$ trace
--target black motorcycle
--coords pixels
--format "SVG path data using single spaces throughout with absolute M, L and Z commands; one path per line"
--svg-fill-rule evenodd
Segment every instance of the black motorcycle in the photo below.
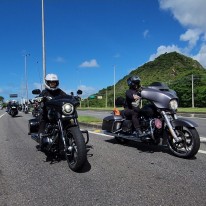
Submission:
M 44 102 L 47 112 L 48 121 L 46 125 L 45 132 L 45 137 L 43 137 L 42 150 L 46 153 L 58 155 L 58 156 L 65 155 L 65 157 L 71 170 L 76 171 L 80 170 L 83 166 L 87 159 L 86 146 L 89 140 L 88 130 L 80 130 L 78 119 L 78 115 L 76 109 L 80 104 L 80 96 L 65 95 L 66 96 L 58 96 Z M 37 133 L 38 132 L 39 124 L 38 118 L 29 120 L 29 133 L 33 139 L 39 143 L 39 137 Z M 32 93 L 35 94 L 39 94 L 41 90 L 33 90 Z M 78 95 L 79 95 L 83 92 L 80 90 L 78 90 Z M 44 101 L 43 97 L 42 99 L 38 101 Z M 85 134 L 85 138 L 83 134 Z
M 18 113 L 18 105 L 16 103 L 12 103 L 10 106 L 10 108 L 8 110 L 8 114 L 9 114 L 13 117 L 15 117 Z
M 199 149 L 200 145 L 200 138 L 198 133 L 195 127 L 199 126 L 197 124 L 187 119 L 177 117 L 178 99 L 175 92 L 167 87 L 167 85 L 157 82 L 156 82 L 147 87 L 143 87 L 141 91 L 141 97 L 143 106 L 140 110 L 139 117 L 140 127 L 143 134 L 141 136 L 137 136 L 134 132 L 134 128 L 130 117 L 125 117 L 124 110 L 120 112 L 120 115 L 116 115 L 114 114 L 103 119 L 102 130 L 107 134 L 114 136 L 116 140 L 120 143 L 125 143 L 129 140 L 151 144 L 158 144 L 166 142 L 166 145 L 172 153 L 176 156 L 184 158 L 190 158 L 194 157 L 197 153 Z M 124 102 L 124 98 L 117 98 L 117 106 L 123 106 Z
M 35 103 L 33 107 L 32 114 L 33 117 L 38 118 L 39 114 L 40 116 L 41 109 L 39 104 Z
M 27 114 L 28 114 L 29 110 L 27 103 L 24 108 L 24 113 Z

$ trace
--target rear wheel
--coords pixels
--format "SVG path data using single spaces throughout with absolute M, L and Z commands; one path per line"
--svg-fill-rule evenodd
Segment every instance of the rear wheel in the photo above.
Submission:
M 13 118 L 15 116 L 14 113 L 14 112 L 15 111 L 11 110 L 10 114 Z
M 171 152 L 176 156 L 185 158 L 189 158 L 194 157 L 197 153 L 200 147 L 200 138 L 198 133 L 196 129 L 195 128 L 181 127 L 175 127 L 175 131 L 177 135 L 177 136 L 181 138 L 181 141 L 179 142 L 175 142 L 174 138 L 169 133 L 168 140 L 168 145 Z
M 66 145 L 65 153 L 66 159 L 71 170 L 76 171 L 80 170 L 83 166 L 86 161 L 87 157 L 86 150 L 86 146 L 84 138 L 82 134 L 82 133 L 78 127 L 72 127 L 68 129 L 67 128 L 65 137 Z

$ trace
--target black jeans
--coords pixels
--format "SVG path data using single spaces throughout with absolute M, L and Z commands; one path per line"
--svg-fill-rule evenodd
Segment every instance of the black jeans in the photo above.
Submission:
M 139 129 L 140 125 L 139 126 L 139 121 L 138 117 L 139 109 L 131 110 L 133 109 L 125 109 L 124 113 L 127 118 L 131 118 L 133 125 L 135 129 L 135 130 Z
M 47 120 L 47 116 L 46 118 L 47 114 L 44 112 L 42 113 L 40 113 L 39 118 L 39 127 L 38 134 L 43 133 L 45 132 L 45 128 Z

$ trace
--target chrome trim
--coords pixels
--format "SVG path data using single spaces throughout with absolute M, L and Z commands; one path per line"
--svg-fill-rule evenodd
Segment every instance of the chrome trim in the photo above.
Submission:
M 171 134 L 175 140 L 177 142 L 181 141 L 181 138 L 178 137 L 175 132 L 173 128 L 167 115 L 165 112 L 166 111 L 163 111 L 161 112 L 163 116 L 168 127 Z

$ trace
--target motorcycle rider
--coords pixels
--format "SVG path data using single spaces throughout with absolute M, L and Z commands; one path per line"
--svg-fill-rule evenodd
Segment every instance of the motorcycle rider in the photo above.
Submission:
M 10 100 L 7 105 L 7 112 L 10 113 L 11 108 L 13 105 L 16 106 L 16 101 L 14 100 Z
M 11 106 L 11 100 L 10 100 L 7 105 L 7 112 L 9 113 Z
M 142 135 L 142 131 L 140 129 L 138 114 L 140 110 L 139 104 L 140 104 L 141 95 L 140 90 L 141 92 L 141 83 L 140 85 L 141 80 L 140 80 L 139 76 L 132 76 L 127 79 L 127 83 L 129 87 L 129 88 L 126 92 L 126 96 L 125 109 L 124 113 L 126 117 L 131 117 L 134 128 L 135 129 L 134 134 L 136 134 L 138 137 Z
M 40 112 L 39 119 L 39 129 L 38 133 L 39 135 L 40 149 L 42 146 L 42 140 L 44 136 L 47 136 L 44 133 L 47 120 L 47 112 L 44 103 L 49 100 L 53 98 L 53 97 L 66 95 L 66 93 L 59 88 L 59 80 L 57 75 L 55 74 L 47 74 L 44 81 L 45 89 L 43 90 L 39 96 L 39 97 L 43 99 L 41 105 L 42 111 Z

